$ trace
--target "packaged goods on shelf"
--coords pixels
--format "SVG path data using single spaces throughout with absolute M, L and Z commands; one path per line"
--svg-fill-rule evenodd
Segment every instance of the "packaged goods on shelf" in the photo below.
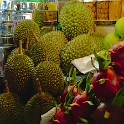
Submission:
M 97 20 L 109 20 L 109 1 L 97 1 Z
M 57 21 L 57 11 L 53 11 L 55 10 L 51 11 L 47 10 L 49 11 L 43 11 L 44 17 L 44 21 Z
M 92 14 L 92 15 L 95 21 L 97 18 L 97 14 L 96 1 L 92 1 L 94 2 L 84 2 L 87 7 L 91 10 Z
M 118 1 L 120 0 L 116 1 L 110 1 L 109 4 L 109 20 L 117 20 L 121 17 L 122 5 L 122 1 Z
M 45 16 L 45 21 L 56 21 L 57 19 L 56 20 L 57 16 L 57 4 L 53 2 L 47 2 L 44 4 L 45 10 L 44 12 Z

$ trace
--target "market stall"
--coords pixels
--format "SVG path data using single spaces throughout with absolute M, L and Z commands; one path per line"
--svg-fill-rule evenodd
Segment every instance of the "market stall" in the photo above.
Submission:
M 113 0 L 85 1 L 72 0 L 68 1 L 61 0 L 55 1 L 25 0 L 14 0 L 16 1 L 8 0 L 0 1 L 0 12 L 1 13 L 0 28 L 1 37 L 0 42 L 0 91 L 0 124 L 124 124 L 124 64 L 123 66 L 124 58 L 124 32 L 123 1 L 119 0 L 117 1 Z

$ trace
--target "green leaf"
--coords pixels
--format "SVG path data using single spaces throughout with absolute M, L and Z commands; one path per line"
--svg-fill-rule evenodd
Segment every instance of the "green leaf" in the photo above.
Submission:
M 85 118 L 80 118 L 80 119 L 83 123 L 88 124 L 88 120 L 84 119 Z
M 108 55 L 108 51 L 103 52 L 105 53 L 100 54 L 100 52 L 98 53 L 96 53 L 95 49 L 94 51 L 94 55 L 99 64 L 99 68 L 102 69 L 103 69 L 109 66 L 111 62 L 111 58 L 109 54 Z
M 111 56 L 108 54 L 107 53 L 107 58 L 105 62 L 104 61 L 105 67 L 106 68 L 110 65 L 111 61 Z
M 121 107 L 124 105 L 124 87 L 120 89 L 116 94 L 113 100 L 113 104 L 118 106 Z
M 68 113 L 70 113 L 68 108 L 66 108 L 66 111 L 64 113 L 68 115 L 70 114 Z
M 84 77 L 80 79 L 77 83 L 78 89 L 78 93 L 80 93 L 81 85 L 83 81 Z M 79 83 L 78 84 L 78 82 L 79 82 Z
M 95 105 L 91 102 L 93 101 L 86 101 L 82 103 L 88 103 L 90 105 Z
M 76 68 L 74 68 L 72 75 L 72 81 L 75 82 L 76 80 Z
M 74 97 L 73 91 L 76 86 L 75 84 L 70 90 L 70 92 L 68 92 L 65 98 L 64 107 L 67 105 L 69 105 L 72 101 L 72 100 Z
M 69 75 L 69 82 L 71 79 L 72 72 L 74 67 L 73 66 L 70 68 Z
M 91 78 L 92 80 L 92 75 L 93 74 L 89 73 L 86 78 L 86 84 L 85 91 L 90 92 L 91 88 L 90 90 L 90 85 L 92 81 Z
M 104 79 L 100 79 L 99 82 L 100 84 L 104 84 L 106 80 Z

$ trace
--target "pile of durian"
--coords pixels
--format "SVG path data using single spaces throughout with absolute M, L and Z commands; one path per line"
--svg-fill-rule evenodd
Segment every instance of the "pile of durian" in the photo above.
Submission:
M 62 7 L 59 18 L 60 18 L 60 23 L 62 27 L 62 31 L 50 31 L 43 33 L 40 29 L 42 23 L 39 23 L 39 18 L 38 17 L 32 20 L 25 19 L 20 22 L 16 27 L 14 31 L 14 43 L 16 47 L 9 55 L 4 67 L 5 81 L 6 88 L 0 96 L 0 124 L 39 124 L 41 119 L 41 115 L 52 109 L 55 105 L 59 103 L 59 97 L 65 87 L 65 82 L 64 77 L 69 71 L 72 65 L 71 62 L 72 60 L 90 55 L 95 50 L 98 52 L 104 48 L 103 41 L 104 35 L 94 32 L 94 25 L 93 18 L 91 12 L 86 5 L 81 3 L 77 1 L 69 1 Z M 35 13 L 35 17 L 39 15 Z

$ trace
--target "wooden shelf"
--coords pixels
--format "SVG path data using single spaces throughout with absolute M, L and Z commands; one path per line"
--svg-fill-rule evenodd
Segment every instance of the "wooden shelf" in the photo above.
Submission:
M 52 26 L 43 26 L 41 29 L 41 30 L 44 29 L 52 29 Z
M 94 20 L 95 22 L 99 22 L 97 21 L 102 22 L 114 22 L 118 20 Z

